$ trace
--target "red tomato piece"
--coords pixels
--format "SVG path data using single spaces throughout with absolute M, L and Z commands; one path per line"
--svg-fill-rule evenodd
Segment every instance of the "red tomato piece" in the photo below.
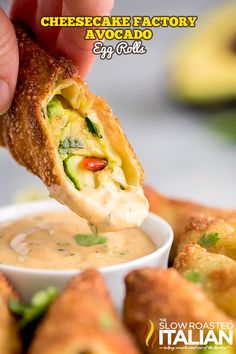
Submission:
M 108 163 L 106 159 L 103 159 L 95 157 L 85 157 L 82 162 L 82 166 L 86 169 L 94 172 L 102 170 L 106 167 L 107 163 Z

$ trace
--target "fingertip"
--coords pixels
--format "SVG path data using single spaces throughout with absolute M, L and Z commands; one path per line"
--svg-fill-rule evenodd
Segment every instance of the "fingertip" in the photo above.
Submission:
M 72 60 L 78 67 L 79 74 L 84 78 L 87 74 L 95 60 L 96 56 L 92 52 L 94 40 L 86 40 L 84 39 L 86 32 L 86 28 L 74 28 L 61 28 L 57 41 L 56 49 L 65 55 L 72 59 Z M 71 16 L 76 14 L 78 16 L 102 16 L 109 15 L 112 9 L 114 4 L 114 0 L 81 0 L 77 2 L 72 0 L 64 0 L 63 4 L 62 13 L 63 16 Z
M 35 15 L 37 8 L 37 0 L 13 0 L 10 5 L 9 13 L 11 18 L 15 20 L 21 21 L 27 24 L 32 28 L 34 29 L 35 27 Z
M 92 45 L 87 42 L 86 47 L 80 47 L 73 41 L 71 39 L 73 35 L 70 35 L 70 33 L 65 31 L 61 31 L 59 35 L 56 47 L 56 51 L 66 56 L 72 60 L 74 64 L 78 67 L 78 72 L 81 77 L 81 78 L 85 78 L 87 74 L 92 66 L 94 62 L 96 57 L 92 52 Z
M 79 53 L 81 54 L 77 56 L 76 65 L 78 66 L 78 70 L 80 77 L 84 79 L 87 75 L 91 69 L 95 60 L 96 56 L 91 53 L 86 52 L 82 53 Z

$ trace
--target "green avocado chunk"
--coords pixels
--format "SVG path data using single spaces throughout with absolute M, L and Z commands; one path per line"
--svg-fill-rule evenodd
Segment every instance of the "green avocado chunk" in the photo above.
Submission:
M 70 179 L 78 190 L 82 190 L 82 188 L 87 187 L 94 187 L 94 177 L 93 172 L 89 171 L 85 169 L 81 166 L 81 163 L 84 158 L 84 157 L 76 155 L 70 157 L 63 161 L 64 167 L 65 172 Z
M 62 114 L 63 110 L 63 108 L 61 100 L 55 96 L 48 104 L 47 107 L 47 112 L 49 120 L 53 117 L 56 116 L 60 116 Z

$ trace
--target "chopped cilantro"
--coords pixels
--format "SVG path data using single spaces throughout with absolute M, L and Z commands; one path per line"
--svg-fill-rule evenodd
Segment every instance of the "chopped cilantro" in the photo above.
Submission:
M 188 280 L 194 283 L 200 283 L 202 279 L 201 273 L 197 271 L 191 271 L 189 270 L 184 273 L 184 277 Z
M 79 245 L 87 247 L 106 243 L 107 239 L 107 237 L 103 236 L 99 236 L 92 234 L 78 234 L 74 236 L 74 238 Z
M 58 150 L 61 156 L 62 155 L 66 155 L 65 158 L 67 157 L 68 150 L 63 148 L 60 148 L 60 146 Z
M 206 234 L 206 233 L 200 236 L 198 243 L 201 246 L 206 248 L 209 247 L 213 246 L 218 242 L 219 238 L 220 240 L 219 233 L 215 232 L 210 232 L 212 233 Z
M 71 150 L 69 149 L 83 149 L 84 147 L 83 142 L 81 139 L 69 137 L 67 137 L 62 140 L 61 140 L 59 145 L 58 150 L 63 160 L 67 158 L 67 154 L 71 153 Z
M 99 317 L 98 319 L 100 327 L 102 327 L 104 329 L 114 329 L 116 326 L 116 324 L 113 318 L 110 314 L 106 312 L 102 312 Z
M 85 118 L 88 130 L 89 130 L 89 132 L 95 135 L 99 138 L 102 138 L 102 136 L 96 123 L 94 123 L 91 119 L 86 116 L 85 117 Z
M 83 141 L 80 139 L 71 137 L 67 137 L 60 141 L 60 143 L 59 148 L 66 149 L 76 148 L 83 149 L 84 147 Z
M 47 289 L 37 292 L 32 298 L 31 302 L 28 304 L 24 304 L 17 300 L 13 299 L 9 299 L 9 307 L 12 313 L 19 316 L 19 327 L 22 329 L 26 327 L 30 323 L 35 321 L 44 315 L 50 305 L 55 299 L 59 291 L 54 287 L 48 287 Z

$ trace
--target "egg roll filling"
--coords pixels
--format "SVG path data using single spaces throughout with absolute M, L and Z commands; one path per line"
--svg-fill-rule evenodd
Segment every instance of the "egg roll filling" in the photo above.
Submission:
M 122 167 L 122 160 L 111 145 L 107 136 L 104 128 L 96 113 L 92 108 L 92 103 L 86 98 L 82 88 L 72 79 L 67 79 L 58 83 L 46 105 L 46 110 L 43 112 L 47 119 L 47 123 L 52 135 L 54 145 L 57 150 L 64 167 L 64 171 L 77 190 L 82 190 L 86 188 L 99 188 L 106 181 L 112 182 L 119 189 L 125 190 L 129 183 L 128 179 Z

